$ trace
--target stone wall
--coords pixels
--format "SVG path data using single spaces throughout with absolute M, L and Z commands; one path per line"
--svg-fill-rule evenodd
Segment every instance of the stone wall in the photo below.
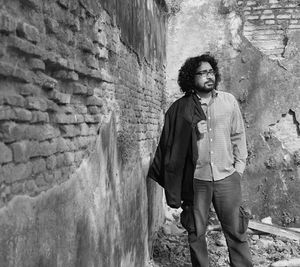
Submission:
M 146 183 L 145 178 L 151 155 L 154 151 L 160 128 L 165 96 L 165 1 L 107 1 L 69 0 L 46 1 L 30 0 L 0 0 L 0 19 L 0 224 L 0 266 L 143 266 L 148 258 L 148 235 L 151 237 L 162 217 L 158 204 L 162 197 L 161 191 L 151 182 Z M 148 200 L 151 205 L 148 212 Z
M 285 47 L 288 41 L 288 34 L 294 31 L 300 31 L 300 2 L 296 0 L 283 1 L 275 0 L 258 1 L 250 0 L 248 1 L 238 1 L 238 5 L 241 13 L 244 17 L 245 21 L 244 26 L 244 34 L 247 39 L 251 41 L 251 43 L 263 52 L 273 58 L 283 58 Z
M 168 35 L 167 58 L 167 74 L 168 104 L 181 95 L 176 82 L 179 68 L 187 57 L 194 56 L 209 51 L 218 59 L 222 78 L 219 89 L 233 93 L 239 102 L 244 117 L 246 128 L 248 152 L 249 156 L 245 173 L 242 181 L 245 204 L 250 208 L 254 217 L 258 219 L 269 216 L 273 218 L 275 223 L 286 225 L 299 222 L 300 188 L 299 163 L 299 144 L 300 138 L 299 131 L 300 69 L 299 50 L 300 31 L 290 27 L 286 32 L 287 37 L 283 55 L 275 60 L 269 51 L 265 51 L 247 38 L 248 30 L 248 13 L 244 14 L 243 8 L 251 7 L 251 11 L 258 7 L 270 5 L 271 1 L 243 1 L 244 5 L 240 5 L 234 0 L 222 0 L 213 2 L 205 0 L 200 1 L 184 0 L 181 6 L 181 10 L 175 16 L 170 18 Z M 291 18 L 298 13 L 297 1 L 280 1 L 280 6 L 293 5 Z M 261 35 L 261 31 L 255 26 L 252 31 L 253 36 Z M 259 16 L 255 25 L 262 22 Z M 277 44 L 270 39 L 271 44 Z

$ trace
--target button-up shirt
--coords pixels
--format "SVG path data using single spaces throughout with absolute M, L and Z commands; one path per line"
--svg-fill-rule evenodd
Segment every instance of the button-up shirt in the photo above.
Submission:
M 212 90 L 212 97 L 208 104 L 199 98 L 202 107 L 207 117 L 207 133 L 201 135 L 200 139 L 197 143 L 199 153 L 194 177 L 197 179 L 209 181 L 214 181 L 223 179 L 235 172 L 243 173 L 246 163 L 247 153 L 245 131 L 243 120 L 237 101 L 232 94 L 225 92 Z

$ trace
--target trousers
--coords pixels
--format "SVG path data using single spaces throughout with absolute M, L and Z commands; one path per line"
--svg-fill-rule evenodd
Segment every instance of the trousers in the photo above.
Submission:
M 194 179 L 193 185 L 194 187 L 194 198 L 193 205 L 182 205 L 183 210 L 180 216 L 181 223 L 186 229 L 188 233 L 188 240 L 190 248 L 192 267 L 209 267 L 208 253 L 206 239 L 206 230 L 208 221 L 209 209 L 212 202 L 223 231 L 226 241 L 229 254 L 230 266 L 235 267 L 252 267 L 251 256 L 248 244 L 246 231 L 248 226 L 249 217 L 241 205 L 242 200 L 241 185 L 241 177 L 236 171 L 233 174 L 219 181 L 205 181 Z

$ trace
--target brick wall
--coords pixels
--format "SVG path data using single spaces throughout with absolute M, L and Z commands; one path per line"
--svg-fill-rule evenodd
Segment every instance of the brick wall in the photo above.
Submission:
M 238 1 L 240 11 L 244 18 L 244 28 L 243 32 L 245 37 L 255 46 L 264 53 L 275 59 L 284 57 L 285 46 L 287 44 L 290 33 L 300 30 L 300 4 L 299 0 L 287 0 L 283 1 L 277 0 L 266 0 L 262 1 L 250 0 Z
M 102 122 L 109 113 L 114 112 L 118 118 L 119 144 L 125 160 L 129 152 L 137 148 L 145 154 L 152 152 L 152 143 L 157 134 L 164 91 L 164 66 L 163 57 L 159 60 L 153 56 L 151 61 L 147 61 L 144 56 L 133 51 L 130 43 L 120 39 L 120 29 L 116 23 L 115 17 L 103 10 L 99 1 L 93 6 L 89 6 L 87 1 L 52 1 L 20 0 L 1 3 L 0 16 L 0 144 L 1 149 L 0 162 L 0 176 L 1 192 L 0 207 L 17 195 L 24 194 L 34 196 L 68 179 L 93 147 Z M 157 14 L 159 16 L 159 8 L 155 6 Z M 163 46 L 160 51 L 164 51 Z

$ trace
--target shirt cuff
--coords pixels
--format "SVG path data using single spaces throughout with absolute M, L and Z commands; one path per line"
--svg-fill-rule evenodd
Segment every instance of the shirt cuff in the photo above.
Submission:
M 235 168 L 238 173 L 243 174 L 243 173 L 245 169 L 245 164 L 241 162 L 236 162 L 235 164 Z

